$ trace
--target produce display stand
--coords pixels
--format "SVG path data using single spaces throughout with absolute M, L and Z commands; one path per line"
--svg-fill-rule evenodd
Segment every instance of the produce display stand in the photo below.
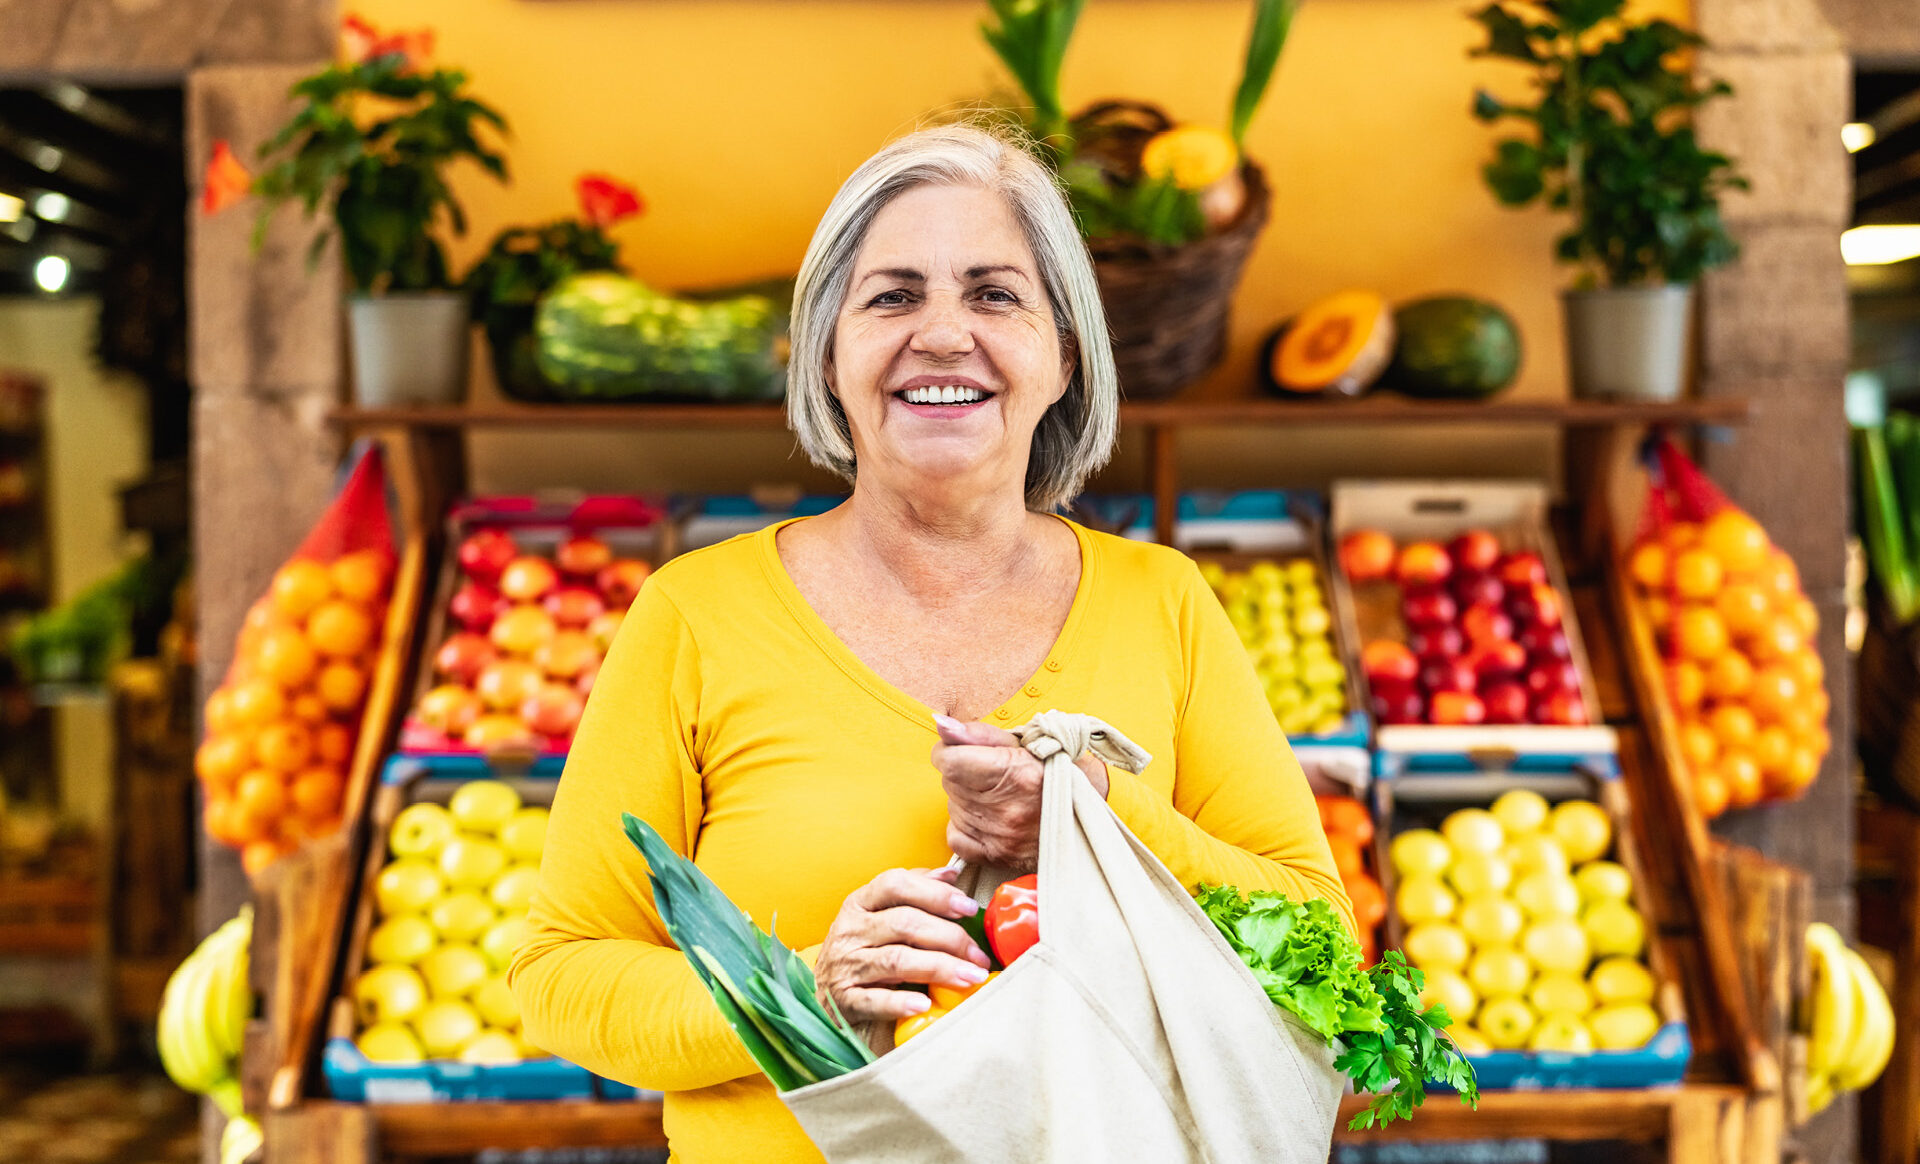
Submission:
M 1860 808 L 1856 814 L 1856 864 L 1863 878 L 1879 873 L 1892 882 L 1893 908 L 1884 915 L 1883 933 L 1863 933 L 1863 939 L 1890 947 L 1894 956 L 1894 980 L 1889 994 L 1894 1008 L 1896 1037 L 1892 1057 L 1877 1087 L 1878 1121 L 1868 1139 L 1877 1149 L 1865 1158 L 1884 1164 L 1920 1164 L 1920 815 L 1897 805 L 1882 803 Z M 1863 922 L 1870 916 L 1863 907 L 1861 914 Z
M 1615 514 L 1630 511 L 1632 452 L 1647 425 L 1705 426 L 1737 423 L 1750 412 L 1746 399 L 1726 396 L 1664 403 L 1524 400 L 1420 402 L 1378 395 L 1357 401 L 1175 400 L 1123 405 L 1122 425 L 1148 435 L 1148 489 L 1155 498 L 1156 540 L 1170 541 L 1180 487 L 1178 436 L 1186 428 L 1269 426 L 1518 425 L 1562 430 L 1566 437 L 1567 495 L 1582 502 L 1574 531 L 1560 534 L 1604 720 L 1620 733 L 1621 771 L 1650 888 L 1653 934 L 1677 969 L 1691 1022 L 1694 1057 L 1684 1083 L 1660 1088 L 1484 1092 L 1477 1112 L 1436 1094 L 1411 1122 L 1365 1133 L 1343 1130 L 1365 1101 L 1350 1096 L 1344 1103 L 1338 1142 L 1522 1139 L 1600 1140 L 1663 1144 L 1670 1160 L 1751 1164 L 1777 1161 L 1783 1128 L 1782 1051 L 1756 1032 L 1751 996 L 1793 997 L 1751 970 L 1780 955 L 1779 927 L 1754 910 L 1755 925 L 1739 926 L 1725 855 L 1716 851 L 1673 768 L 1646 659 L 1614 634 L 1620 608 L 1608 602 Z M 278 1056 L 269 1077 L 249 1084 L 262 1095 L 271 1163 L 444 1157 L 494 1149 L 662 1146 L 659 1103 L 651 1101 L 346 1105 L 321 1096 L 311 1068 L 327 978 L 338 964 L 353 865 L 345 838 L 319 874 L 296 873 L 307 861 L 288 861 L 288 882 L 307 882 L 329 902 L 330 930 L 323 932 L 283 890 L 278 912 L 309 937 L 281 942 L 282 960 L 300 950 L 307 962 L 301 1005 L 268 1004 Z M 785 424 L 776 405 L 551 406 L 483 404 L 469 407 L 335 411 L 329 419 L 344 434 L 376 437 L 385 442 L 402 497 L 411 554 L 421 554 L 410 605 L 395 596 L 395 616 L 419 617 L 419 586 L 437 552 L 441 513 L 467 486 L 465 435 L 471 430 L 770 429 Z M 350 841 L 364 854 L 371 769 L 356 764 Z M 401 669 L 396 662 L 385 690 L 384 731 L 391 738 Z M 372 712 L 362 746 L 374 743 Z

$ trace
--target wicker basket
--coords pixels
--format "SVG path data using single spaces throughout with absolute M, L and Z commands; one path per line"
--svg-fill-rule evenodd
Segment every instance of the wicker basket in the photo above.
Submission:
M 1225 351 L 1231 302 L 1247 258 L 1269 215 L 1270 192 L 1260 166 L 1248 160 L 1241 170 L 1247 198 L 1238 218 L 1226 229 L 1184 246 L 1155 245 L 1134 240 L 1096 239 L 1089 242 L 1105 304 L 1122 393 L 1131 399 L 1168 397 L 1195 382 L 1219 362 Z

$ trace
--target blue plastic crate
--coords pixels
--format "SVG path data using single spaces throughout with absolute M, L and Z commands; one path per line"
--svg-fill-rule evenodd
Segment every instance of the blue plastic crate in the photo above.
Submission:
M 801 495 L 789 505 L 764 503 L 746 494 L 690 496 L 677 498 L 673 508 L 680 521 L 680 535 L 683 549 L 700 548 L 792 518 L 820 515 L 843 503 L 847 497 L 839 495 Z
M 1509 774 L 1551 776 L 1573 772 L 1588 772 L 1605 779 L 1615 779 L 1621 774 L 1618 755 L 1611 752 L 1579 753 L 1505 753 L 1494 751 L 1475 753 L 1408 753 L 1375 751 L 1372 756 L 1375 780 L 1397 780 L 1412 776 L 1449 776 L 1456 777 L 1501 776 Z
M 1585 1053 L 1497 1051 L 1469 1057 L 1481 1089 L 1535 1090 L 1549 1088 L 1598 1088 L 1631 1089 L 1680 1084 L 1683 1080 L 1692 1052 L 1689 1030 L 1684 1022 L 1669 1022 L 1662 1026 L 1645 1046 L 1636 1049 Z
M 508 778 L 557 779 L 563 772 L 565 755 L 540 755 L 524 766 L 500 764 L 476 753 L 418 753 L 388 756 L 382 767 L 381 782 L 385 784 L 402 784 L 417 778 L 459 781 Z
M 474 1064 L 451 1060 L 430 1060 L 415 1064 L 376 1063 L 368 1059 L 350 1039 L 329 1038 L 323 1052 L 323 1071 L 329 1092 L 337 1100 L 368 1103 L 394 1103 L 484 1101 L 628 1100 L 660 1097 L 658 1092 L 646 1092 L 596 1076 L 584 1068 L 558 1058 L 537 1059 L 508 1064 Z

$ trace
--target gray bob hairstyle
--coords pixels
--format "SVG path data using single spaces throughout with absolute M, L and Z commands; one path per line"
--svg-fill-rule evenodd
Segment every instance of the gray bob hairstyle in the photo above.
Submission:
M 857 472 L 848 418 L 826 379 L 838 318 L 849 288 L 854 261 L 879 210 L 905 191 L 923 185 L 972 185 L 1001 193 L 1019 223 L 1036 260 L 1063 345 L 1075 354 L 1075 368 L 1063 396 L 1042 416 L 1033 436 L 1025 485 L 1027 508 L 1046 512 L 1076 497 L 1085 479 L 1109 460 L 1118 428 L 1118 385 L 1098 285 L 1089 255 L 1066 203 L 1047 168 L 1013 140 L 967 125 L 945 125 L 913 132 L 889 144 L 862 164 L 839 189 L 816 229 L 798 275 L 792 315 L 788 389 L 789 423 L 812 462 L 852 482 Z

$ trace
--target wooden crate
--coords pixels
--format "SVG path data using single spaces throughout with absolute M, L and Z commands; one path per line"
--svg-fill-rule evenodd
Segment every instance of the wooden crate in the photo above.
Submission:
M 98 889 L 94 879 L 88 876 L 0 874 L 0 955 L 85 956 L 93 954 L 104 937 Z

